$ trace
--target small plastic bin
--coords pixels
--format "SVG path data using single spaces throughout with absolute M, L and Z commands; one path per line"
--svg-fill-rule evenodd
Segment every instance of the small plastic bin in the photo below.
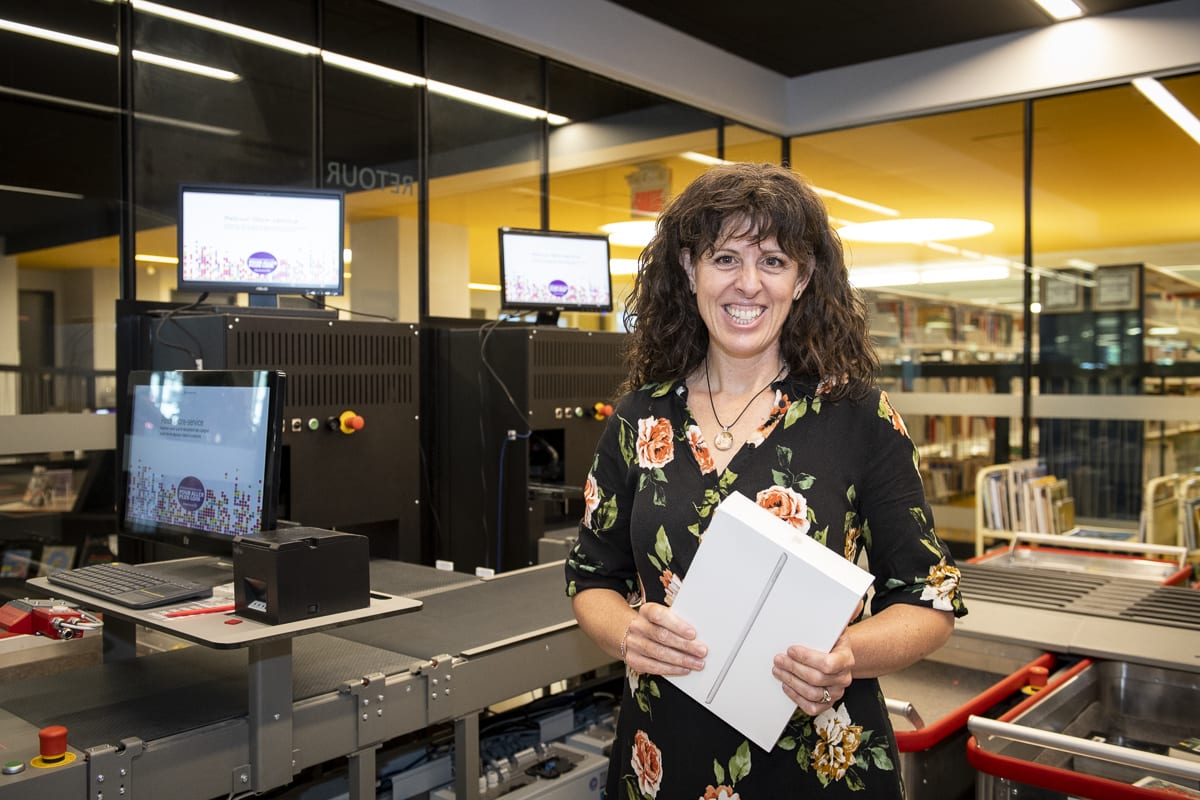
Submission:
M 1200 797 L 1200 761 L 1174 754 L 1170 746 L 1200 734 L 1200 674 L 1118 661 L 1084 660 L 1050 680 L 1046 688 L 995 720 L 972 716 L 968 723 L 967 759 L 979 772 L 977 800 L 1085 798 L 1096 800 L 1163 800 L 1181 797 Z
M 1056 663 L 1054 657 L 1034 648 L 955 635 L 941 649 L 906 669 L 880 678 L 896 737 L 901 773 L 909 799 L 954 800 L 972 797 L 976 776 L 966 759 L 967 721 L 971 715 L 1001 714 L 1024 696 L 1021 691 L 1039 673 L 1043 675 Z

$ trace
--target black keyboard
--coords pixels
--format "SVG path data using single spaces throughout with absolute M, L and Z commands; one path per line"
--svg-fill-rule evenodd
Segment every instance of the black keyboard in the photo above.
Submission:
M 126 607 L 138 609 L 149 608 L 189 600 L 209 597 L 213 594 L 210 586 L 180 579 L 166 577 L 142 566 L 116 562 L 95 564 L 52 573 L 46 578 L 50 583 Z

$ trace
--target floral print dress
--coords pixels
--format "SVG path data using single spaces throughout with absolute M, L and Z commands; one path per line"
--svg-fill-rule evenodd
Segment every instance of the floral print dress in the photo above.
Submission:
M 820 542 L 869 569 L 873 573 L 872 614 L 900 602 L 966 613 L 958 588 L 958 570 L 935 531 L 918 472 L 916 449 L 884 392 L 874 391 L 862 400 L 829 400 L 815 380 L 787 376 L 774 383 L 775 405 L 769 417 L 721 473 L 715 471 L 707 441 L 688 408 L 688 388 L 682 383 L 649 385 L 621 399 L 603 434 L 584 490 L 585 508 L 578 542 L 566 562 L 567 594 L 607 587 L 628 597 L 671 605 L 718 503 L 732 492 L 740 492 Z M 765 751 L 659 676 L 628 671 L 606 789 L 609 800 L 733 800 L 773 800 L 815 797 L 903 797 L 898 758 L 883 696 L 875 679 L 856 679 L 834 706 L 813 718 L 797 710 L 771 751 Z M 820 608 L 797 609 L 797 625 Z M 744 592 L 756 587 L 721 586 L 713 591 Z M 764 680 L 774 680 L 769 663 L 763 665 Z

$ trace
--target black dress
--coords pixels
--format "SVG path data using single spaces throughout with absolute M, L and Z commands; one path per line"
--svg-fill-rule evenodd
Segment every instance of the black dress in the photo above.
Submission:
M 937 537 L 917 468 L 917 451 L 884 392 L 873 391 L 865 399 L 830 401 L 813 380 L 788 376 L 773 384 L 776 402 L 771 415 L 720 474 L 715 471 L 707 444 L 688 407 L 684 383 L 650 385 L 623 398 L 604 430 L 585 489 L 586 505 L 578 542 L 566 563 L 568 595 L 590 588 L 609 588 L 635 601 L 644 590 L 645 600 L 671 605 L 717 503 L 737 490 L 851 561 L 858 561 L 873 574 L 871 613 L 900 602 L 966 613 L 958 588 L 958 571 L 944 543 Z M 774 747 L 767 753 L 661 677 L 628 671 L 607 783 L 609 800 L 740 798 L 744 800 L 775 800 L 792 797 L 903 797 L 898 757 L 885 704 L 876 679 L 856 679 L 835 706 L 813 718 L 797 710 Z M 713 591 L 751 591 L 752 587 L 725 586 Z M 797 609 L 798 617 L 821 609 Z

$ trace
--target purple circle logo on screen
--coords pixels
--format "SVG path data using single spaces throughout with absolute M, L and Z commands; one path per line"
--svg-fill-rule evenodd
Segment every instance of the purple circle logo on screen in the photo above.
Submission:
M 564 281 L 555 279 L 551 282 L 548 288 L 551 294 L 557 297 L 562 297 L 566 295 L 569 288 L 568 284 Z
M 177 488 L 177 500 L 184 509 L 194 512 L 200 508 L 205 502 L 205 487 L 197 477 L 189 476 L 182 479 Z
M 263 275 L 269 274 L 275 270 L 278 264 L 278 260 L 271 254 L 264 251 L 253 253 L 247 260 L 247 265 L 253 272 Z

